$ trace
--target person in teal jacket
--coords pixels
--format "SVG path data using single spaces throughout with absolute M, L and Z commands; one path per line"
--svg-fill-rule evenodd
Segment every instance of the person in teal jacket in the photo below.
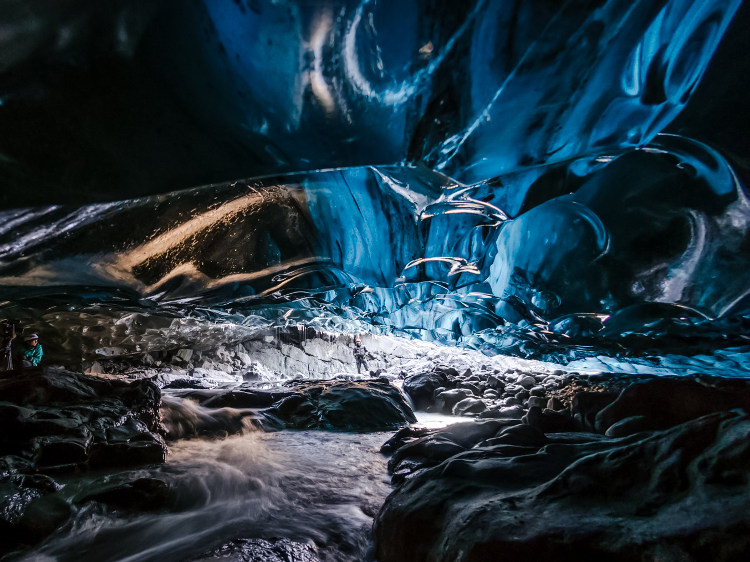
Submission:
M 26 345 L 26 349 L 21 354 L 21 363 L 23 367 L 38 366 L 41 361 L 43 354 L 43 350 L 41 345 L 38 341 L 38 335 L 34 333 L 24 338 L 24 341 Z

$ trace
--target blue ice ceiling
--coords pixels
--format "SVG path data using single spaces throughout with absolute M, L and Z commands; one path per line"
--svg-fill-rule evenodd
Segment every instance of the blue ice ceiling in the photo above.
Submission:
M 5 317 L 51 310 L 48 330 L 56 330 L 54 299 L 119 305 L 178 314 L 179 306 L 266 324 L 305 321 L 326 329 L 393 331 L 495 352 L 569 343 L 605 346 L 601 338 L 630 338 L 634 333 L 715 341 L 715 332 L 725 334 L 722 345 L 740 341 L 747 332 L 743 317 L 750 312 L 750 208 L 742 177 L 746 174 L 747 148 L 732 141 L 743 138 L 744 115 L 723 115 L 719 95 L 701 94 L 698 83 L 711 66 L 721 63 L 709 94 L 722 94 L 730 107 L 739 97 L 726 73 L 727 54 L 711 62 L 737 11 L 746 20 L 741 1 L 397 2 L 244 1 L 116 1 L 106 10 L 84 1 L 65 4 L 7 2 L 2 7 L 7 33 L 0 37 L 0 169 L 6 186 L 0 196 L 0 283 Z M 74 344 L 90 351 L 123 335 Z M 730 46 L 744 44 L 730 28 Z M 58 341 L 60 351 L 70 350 L 74 343 Z
M 624 1 L 555 3 L 506 1 L 455 3 L 377 1 L 361 2 L 208 2 L 183 14 L 184 24 L 168 28 L 160 39 L 170 44 L 182 80 L 176 92 L 186 106 L 206 108 L 201 117 L 239 141 L 263 165 L 276 170 L 306 170 L 324 167 L 419 162 L 468 184 L 521 169 L 646 144 L 669 123 L 689 99 L 740 2 L 682 2 Z

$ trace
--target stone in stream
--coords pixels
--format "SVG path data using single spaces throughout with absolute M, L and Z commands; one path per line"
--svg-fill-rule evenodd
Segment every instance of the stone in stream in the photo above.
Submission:
M 172 499 L 169 490 L 168 484 L 160 479 L 144 477 L 105 489 L 83 497 L 77 503 L 97 502 L 102 503 L 111 508 L 127 511 L 137 512 L 158 510 L 166 507 Z
M 320 562 L 317 549 L 314 544 L 296 542 L 286 538 L 259 539 L 237 539 L 224 545 L 210 553 L 204 554 L 190 560 L 190 562 L 208 562 L 220 560 L 256 562 Z
M 430 372 L 413 375 L 405 379 L 402 388 L 405 393 L 409 396 L 416 410 L 427 410 L 433 403 L 434 395 L 436 390 L 440 387 L 445 387 L 448 383 L 448 379 L 445 373 L 439 370 L 435 370 Z
M 264 412 L 268 416 L 278 417 L 288 428 L 303 429 L 333 429 L 351 431 L 383 431 L 398 428 L 417 421 L 412 411 L 401 392 L 387 381 L 379 379 L 356 381 L 325 381 L 295 382 L 294 389 L 298 396 L 285 398 Z
M 252 428 L 274 431 L 284 429 L 314 429 L 356 431 L 383 431 L 397 429 L 417 420 L 400 390 L 382 378 L 351 381 L 332 380 L 312 381 L 295 380 L 287 382 L 285 386 L 267 390 L 260 390 L 242 386 L 236 388 L 180 391 L 166 397 L 163 416 L 168 438 L 175 439 L 196 436 L 218 436 L 239 433 Z M 183 402 L 186 399 L 197 402 L 204 411 L 199 411 Z

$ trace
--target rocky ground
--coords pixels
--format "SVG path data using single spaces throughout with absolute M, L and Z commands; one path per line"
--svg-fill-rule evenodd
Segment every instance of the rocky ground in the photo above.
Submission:
M 378 562 L 518 559 L 743 560 L 750 545 L 750 386 L 743 380 L 568 372 L 555 365 L 460 351 L 374 337 L 365 337 L 373 377 L 355 376 L 349 336 L 284 340 L 253 340 L 201 351 L 179 349 L 152 356 L 88 363 L 88 375 L 59 369 L 36 369 L 0 375 L 0 533 L 6 546 L 34 545 L 74 515 L 74 506 L 59 499 L 57 477 L 72 471 L 111 470 L 163 462 L 169 442 L 200 436 L 220 437 L 248 430 L 314 429 L 364 432 L 398 430 L 383 446 L 394 489 L 375 519 L 374 533 Z M 170 501 L 164 482 L 142 478 L 118 483 L 73 501 L 130 510 L 154 510 Z M 310 545 L 240 538 L 199 560 L 266 552 L 291 560 L 316 560 Z M 458 423 L 439 430 L 417 426 L 412 410 L 459 416 Z
M 81 470 L 108 469 L 164 462 L 167 450 L 160 414 L 160 390 L 152 381 L 142 380 L 131 383 L 90 377 L 83 374 L 52 369 L 32 368 L 23 370 L 0 373 L 0 515 L 0 535 L 6 548 L 21 544 L 33 544 L 54 530 L 72 515 L 71 507 L 56 497 L 55 493 L 60 487 L 54 479 L 56 475 Z
M 418 409 L 472 415 L 477 419 L 438 430 L 403 428 L 384 445 L 395 489 L 375 519 L 376 558 L 381 562 L 523 559 L 566 560 L 744 560 L 750 545 L 750 411 L 750 388 L 745 381 L 706 378 L 698 379 L 619 376 L 549 376 L 526 373 L 481 374 L 439 368 L 407 378 L 402 386 Z

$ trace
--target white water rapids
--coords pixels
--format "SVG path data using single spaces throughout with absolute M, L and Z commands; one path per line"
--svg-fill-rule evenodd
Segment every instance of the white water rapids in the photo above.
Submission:
M 360 434 L 323 431 L 285 431 L 269 433 L 249 429 L 243 433 L 219 439 L 194 438 L 172 442 L 165 465 L 121 472 L 91 473 L 56 480 L 65 486 L 61 492 L 77 511 L 72 519 L 21 561 L 156 561 L 161 562 L 200 559 L 235 539 L 289 539 L 297 543 L 313 545 L 320 559 L 334 561 L 368 560 L 370 556 L 372 520 L 391 489 L 386 468 L 387 459 L 379 453 L 380 447 L 394 432 Z M 139 478 L 159 479 L 167 484 L 170 498 L 165 507 L 152 511 L 123 511 L 90 502 L 80 502 L 81 497 L 121 481 L 130 482 Z M 424 425 L 436 427 L 458 419 L 443 416 L 425 415 Z M 169 408 L 174 408 L 178 402 L 171 396 Z M 195 408 L 194 404 L 185 403 L 185 409 Z

